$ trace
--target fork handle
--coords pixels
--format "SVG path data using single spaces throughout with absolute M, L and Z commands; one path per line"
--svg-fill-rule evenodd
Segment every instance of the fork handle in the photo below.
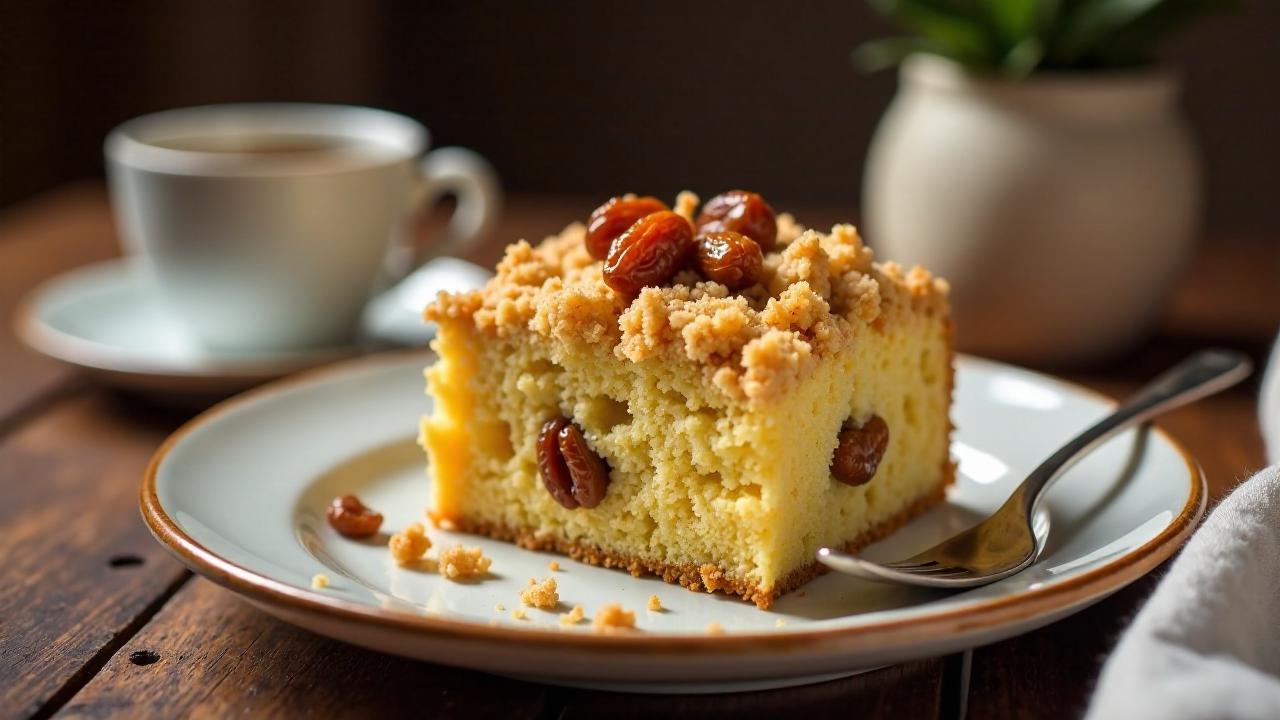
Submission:
M 1252 362 L 1247 356 L 1231 350 L 1211 349 L 1198 352 L 1160 375 L 1124 402 L 1112 413 L 1081 433 L 1062 447 L 1031 472 L 1014 494 L 1021 497 L 1025 517 L 1030 522 L 1040 499 L 1053 482 L 1083 457 L 1115 435 L 1165 412 L 1225 390 L 1246 378 L 1252 372 Z

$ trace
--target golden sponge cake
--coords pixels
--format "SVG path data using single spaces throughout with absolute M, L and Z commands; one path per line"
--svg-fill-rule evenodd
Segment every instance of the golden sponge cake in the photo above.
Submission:
M 945 284 L 918 267 L 906 273 L 894 263 L 877 264 L 852 225 L 837 225 L 828 234 L 804 229 L 785 214 L 777 217 L 777 244 L 764 255 L 758 281 L 738 293 L 684 269 L 663 287 L 646 287 L 630 299 L 605 284 L 602 266 L 584 247 L 585 226 L 574 224 L 535 247 L 524 241 L 510 245 L 490 284 L 477 292 L 441 296 L 425 315 L 439 326 L 433 346 L 439 358 L 425 373 L 435 409 L 422 423 L 421 441 L 429 456 L 433 521 L 461 530 L 516 542 L 528 548 L 559 551 L 586 562 L 654 574 L 692 589 L 734 593 L 766 609 L 774 599 L 819 574 L 814 552 L 821 546 L 859 547 L 882 537 L 941 499 L 954 473 L 949 448 L 953 350 Z M 605 469 L 608 483 L 594 507 L 567 506 L 551 493 L 539 469 L 539 434 L 552 418 L 568 418 Z M 837 471 L 837 447 L 849 433 L 872 427 L 886 432 L 867 481 L 853 486 Z M 691 220 L 697 199 L 685 192 L 676 209 Z

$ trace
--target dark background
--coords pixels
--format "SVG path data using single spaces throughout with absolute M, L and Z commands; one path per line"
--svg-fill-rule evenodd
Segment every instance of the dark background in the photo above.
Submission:
M 862 162 L 872 131 L 894 88 L 894 74 L 862 75 L 848 61 L 857 43 L 892 30 L 859 0 L 812 2 L 444 2 L 388 3 L 233 0 L 218 2 L 46 3 L 0 0 L 0 207 L 70 179 L 101 175 L 101 139 L 113 125 L 141 113 L 180 106 L 231 101 L 279 100 L 357 103 L 400 111 L 426 122 L 438 144 L 470 145 L 494 162 L 511 191 L 583 193 L 603 197 L 625 190 L 668 195 L 685 186 L 709 194 L 733 185 L 757 189 L 776 201 L 858 203 Z M 1173 39 L 1165 55 L 1186 79 L 1184 103 L 1204 151 L 1209 182 L 1209 226 L 1239 234 L 1266 233 L 1277 225 L 1275 176 L 1280 166 L 1280 2 L 1252 0 L 1233 13 L 1207 19 Z

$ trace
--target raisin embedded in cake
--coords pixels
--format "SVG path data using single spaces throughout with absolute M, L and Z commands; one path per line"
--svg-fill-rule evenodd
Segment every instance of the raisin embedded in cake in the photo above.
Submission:
M 433 481 L 431 517 L 439 523 L 639 574 L 649 572 L 692 589 L 738 594 L 762 607 L 819 574 L 813 554 L 822 546 L 857 548 L 883 536 L 942 499 L 955 470 L 948 454 L 953 353 L 946 285 L 922 269 L 877 263 L 852 226 L 839 224 L 827 234 L 803 228 L 753 193 L 732 190 L 698 208 L 697 197 L 683 192 L 672 210 L 655 198 L 618 197 L 595 212 L 589 229 L 577 223 L 535 247 L 522 240 L 509 247 L 494 279 L 481 291 L 441 297 L 425 314 L 440 327 L 433 346 L 440 358 L 426 373 L 435 408 L 421 428 Z

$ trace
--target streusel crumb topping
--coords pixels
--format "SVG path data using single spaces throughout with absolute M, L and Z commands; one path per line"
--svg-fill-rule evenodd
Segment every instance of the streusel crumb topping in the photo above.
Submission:
M 585 227 L 578 222 L 534 247 L 523 239 L 508 247 L 495 276 L 482 290 L 460 294 L 442 294 L 424 313 L 428 321 L 471 318 L 478 330 L 498 338 L 526 332 L 572 344 L 609 345 L 617 357 L 639 363 L 653 358 L 697 364 L 716 387 L 735 400 L 762 402 L 786 394 L 820 358 L 843 349 L 862 327 L 879 332 L 911 309 L 944 315 L 947 309 L 947 284 L 919 266 L 906 271 L 894 262 L 876 263 L 853 225 L 837 225 L 825 234 L 799 225 L 789 214 L 777 215 L 777 248 L 765 255 L 758 283 L 735 293 L 690 271 L 679 272 L 668 287 L 646 287 L 630 303 L 603 282 L 602 263 L 591 258 L 584 245 Z M 677 198 L 674 211 L 686 217 L 695 216 L 699 198 L 686 190 Z
M 424 526 L 420 523 L 412 523 L 401 532 L 393 534 L 389 539 L 388 545 L 391 554 L 396 563 L 400 565 L 409 565 L 419 561 L 431 546 L 431 540 L 426 536 Z
M 635 612 L 626 610 L 619 603 L 609 603 L 598 609 L 593 621 L 593 629 L 597 632 L 606 632 L 631 629 L 635 629 Z
M 565 626 L 576 625 L 584 619 L 585 613 L 583 606 L 575 605 L 569 613 L 564 613 L 559 616 L 559 623 Z
M 490 570 L 492 559 L 485 555 L 480 547 L 469 548 L 458 545 L 451 548 L 445 549 L 440 552 L 438 563 L 440 573 L 450 580 L 468 579 L 484 575 Z
M 554 608 L 559 602 L 559 598 L 556 579 L 550 578 L 540 581 L 531 578 L 528 585 L 521 591 L 520 596 L 521 602 L 525 605 L 543 609 Z

